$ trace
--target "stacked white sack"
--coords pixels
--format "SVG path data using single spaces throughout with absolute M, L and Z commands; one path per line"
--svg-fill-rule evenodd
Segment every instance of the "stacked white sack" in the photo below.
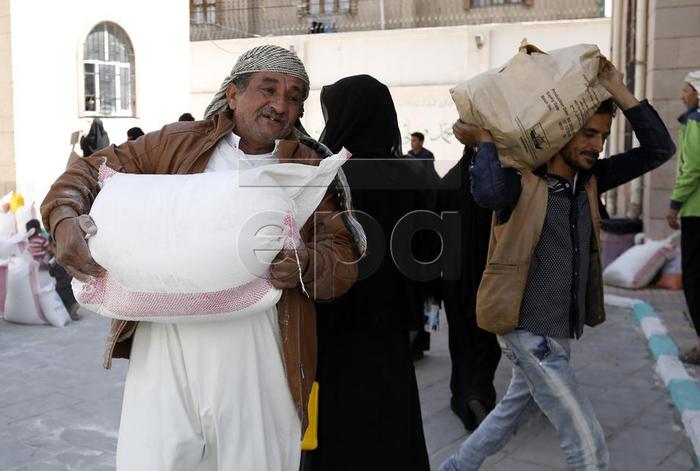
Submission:
M 0 305 L 2 317 L 9 322 L 34 325 L 43 325 L 47 323 L 57 327 L 63 327 L 71 322 L 70 317 L 55 289 L 55 281 L 48 272 L 38 270 L 39 264 L 26 249 L 27 241 L 34 231 L 8 236 L 0 236 Z
M 50 324 L 57 327 L 63 327 L 69 324 L 71 321 L 70 315 L 56 290 L 56 280 L 46 271 L 38 271 L 38 292 L 39 304 L 43 315 Z

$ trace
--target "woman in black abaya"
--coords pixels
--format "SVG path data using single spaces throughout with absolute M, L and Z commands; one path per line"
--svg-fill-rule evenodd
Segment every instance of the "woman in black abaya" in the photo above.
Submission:
M 390 255 L 390 237 L 398 221 L 416 209 L 428 209 L 425 180 L 414 160 L 402 158 L 401 139 L 395 110 L 388 88 L 369 75 L 347 77 L 322 89 L 321 99 L 326 125 L 320 140 L 335 153 L 345 146 L 353 155 L 344 168 L 351 190 L 354 207 L 368 237 L 368 253 L 359 263 L 359 280 L 346 294 L 330 302 L 317 303 L 319 406 L 319 448 L 304 456 L 304 469 L 322 471 L 429 470 L 418 392 L 409 343 L 409 331 L 422 328 L 422 308 L 426 293 L 424 283 L 413 280 L 398 269 L 402 259 Z
M 95 118 L 92 122 L 88 134 L 80 138 L 80 145 L 83 153 L 83 157 L 88 157 L 97 151 L 107 147 L 110 145 L 109 137 L 103 126 L 101 119 Z
M 460 418 L 467 430 L 473 431 L 495 406 L 496 392 L 493 383 L 501 352 L 495 335 L 478 328 L 476 321 L 476 295 L 486 263 L 491 226 L 492 211 L 477 206 L 471 193 L 469 165 L 475 153 L 474 149 L 466 147 L 460 161 L 443 177 L 436 210 L 440 212 L 454 211 L 460 214 L 459 240 L 461 247 L 458 263 L 458 278 L 443 279 L 441 294 L 448 322 L 449 348 L 452 365 L 450 385 L 452 395 L 450 403 L 452 411 Z

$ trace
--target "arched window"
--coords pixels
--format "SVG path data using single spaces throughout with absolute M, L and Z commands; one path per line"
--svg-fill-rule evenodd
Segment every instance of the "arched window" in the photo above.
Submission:
M 84 114 L 99 116 L 131 116 L 135 115 L 134 70 L 134 55 L 132 46 L 128 36 L 122 28 L 112 22 L 103 22 L 95 26 L 88 35 L 84 48 L 83 61 L 84 83 Z

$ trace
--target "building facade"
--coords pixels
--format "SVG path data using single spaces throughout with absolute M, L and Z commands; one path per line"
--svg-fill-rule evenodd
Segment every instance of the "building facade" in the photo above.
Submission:
M 11 0 L 0 0 L 0 194 L 5 194 L 15 188 L 15 174 L 14 129 L 13 108 L 14 110 L 13 93 L 12 66 L 12 42 L 9 9 Z
M 681 99 L 681 89 L 684 78 L 689 71 L 700 69 L 700 0 L 615 0 L 613 4 L 613 57 L 616 62 L 626 65 L 625 70 L 628 84 L 637 91 L 637 95 L 648 99 L 659 113 L 675 140 L 679 129 L 678 116 L 685 111 Z M 663 238 L 672 233 L 665 220 L 671 192 L 675 182 L 676 162 L 675 158 L 662 167 L 646 175 L 636 183 L 627 185 L 608 197 L 608 206 L 615 217 L 643 217 L 645 235 L 656 240 Z M 610 140 L 611 151 L 621 150 L 633 144 L 633 137 L 628 127 L 621 124 L 623 120 L 619 119 Z
M 325 123 L 319 101 L 321 88 L 344 77 L 359 74 L 370 74 L 388 86 L 396 107 L 405 153 L 409 148 L 410 132 L 421 131 L 426 137 L 425 146 L 435 154 L 437 171 L 443 174 L 460 159 L 464 147 L 452 136 L 452 125 L 458 116 L 449 88 L 480 73 L 502 65 L 515 55 L 522 40 L 526 39 L 545 51 L 581 43 L 596 43 L 604 54 L 610 54 L 610 18 L 589 19 L 540 22 L 453 26 L 328 34 L 279 36 L 274 37 L 192 42 L 192 107 L 199 117 L 240 54 L 253 47 L 263 44 L 275 44 L 295 51 L 305 64 L 311 81 L 311 92 L 305 104 L 304 126 L 313 137 L 319 137 Z
M 592 18 L 603 16 L 603 0 L 597 0 L 265 0 L 190 0 L 191 39 L 195 41 L 204 40 L 288 35 L 315 33 L 344 32 L 451 26 L 459 25 Z
M 190 83 L 189 8 L 187 3 L 167 0 L 96 2 L 89 0 L 51 1 L 0 0 L 0 196 L 16 188 L 29 201 L 41 202 L 50 185 L 65 168 L 68 157 L 74 151 L 80 154 L 79 139 L 87 130 L 95 117 L 101 118 L 112 142 L 118 144 L 126 140 L 126 130 L 137 125 L 147 132 L 177 119 L 181 113 L 190 111 Z

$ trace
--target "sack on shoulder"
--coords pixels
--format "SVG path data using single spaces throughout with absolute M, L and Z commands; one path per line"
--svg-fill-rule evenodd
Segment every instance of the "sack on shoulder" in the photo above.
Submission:
M 544 53 L 533 45 L 523 43 L 515 56 L 502 67 L 488 71 L 458 85 L 450 90 L 461 120 L 489 130 L 493 136 L 502 166 L 520 168 L 537 168 L 558 152 L 585 124 L 593 115 L 602 101 L 611 96 L 597 79 L 603 57 L 596 45 L 581 44 Z

